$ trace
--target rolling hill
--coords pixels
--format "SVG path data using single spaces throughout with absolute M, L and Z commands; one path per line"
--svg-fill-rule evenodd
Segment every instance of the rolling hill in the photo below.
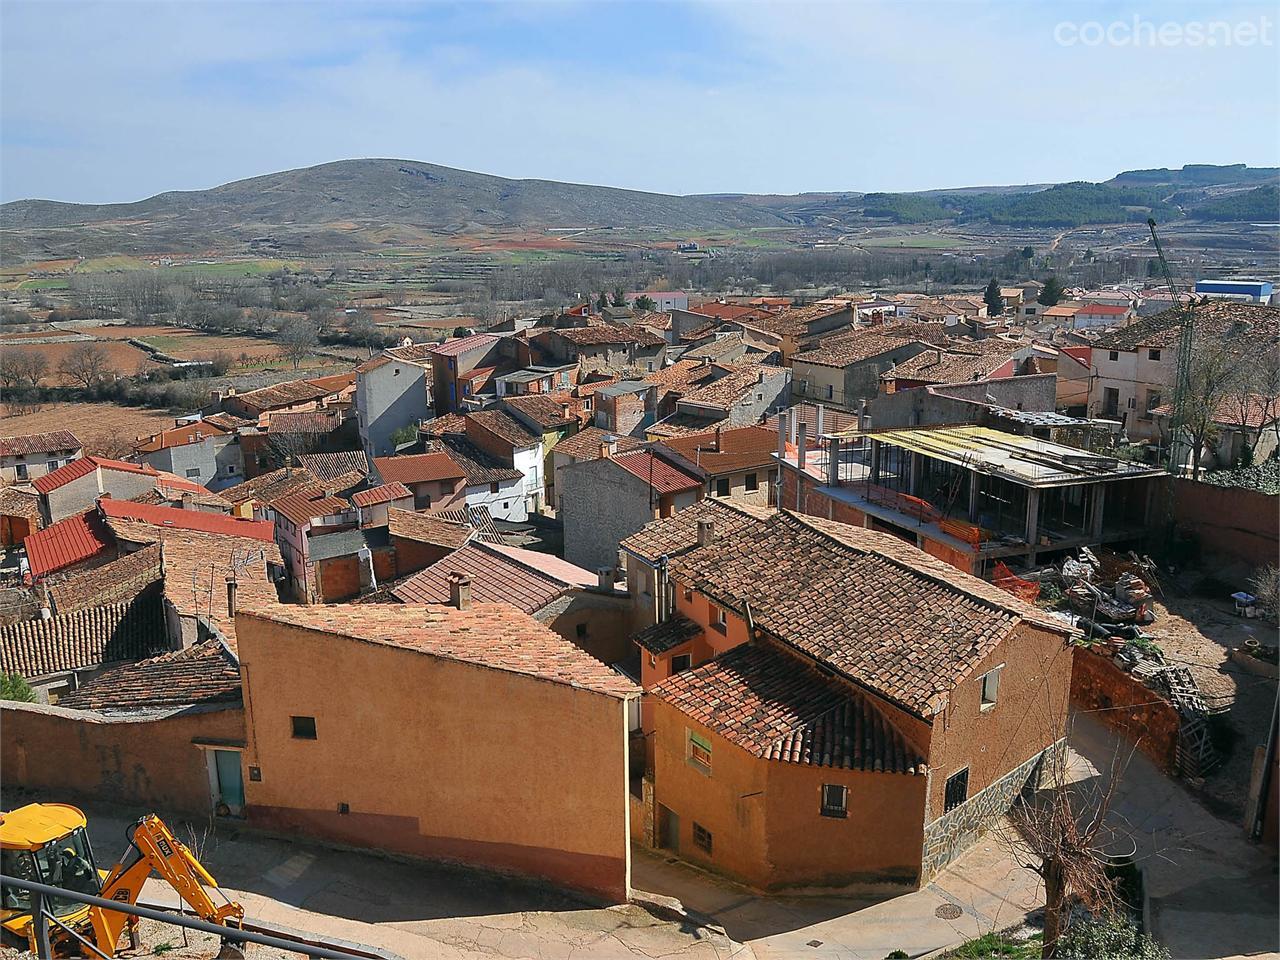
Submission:
M 407 160 L 364 159 L 340 161 L 237 181 L 207 190 L 163 193 L 138 202 L 95 205 L 24 199 L 0 206 L 0 233 L 7 259 L 112 253 L 190 252 L 248 246 L 284 251 L 321 252 L 376 249 L 379 245 L 418 244 L 510 231 L 605 227 L 679 232 L 789 227 L 841 230 L 859 222 L 975 222 L 1020 226 L 1065 226 L 1136 221 L 1154 213 L 1163 219 L 1194 217 L 1200 206 L 1213 221 L 1252 220 L 1273 194 L 1277 169 L 1198 165 L 1173 170 L 1128 171 L 1107 182 L 972 188 L 914 193 L 810 193 L 791 196 L 731 194 L 679 196 L 543 180 L 516 180 Z

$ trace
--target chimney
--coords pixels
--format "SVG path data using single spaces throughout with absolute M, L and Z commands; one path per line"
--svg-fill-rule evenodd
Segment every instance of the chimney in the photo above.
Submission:
M 194 509 L 194 494 L 190 491 L 183 491 L 181 495 L 181 509 L 188 510 Z
M 603 590 L 613 591 L 615 582 L 615 571 L 613 567 L 600 567 L 597 571 L 599 588 Z
M 798 448 L 798 466 L 801 471 L 805 470 L 806 466 L 807 452 L 807 424 L 801 420 L 798 427 L 797 450 Z
M 715 528 L 714 521 L 708 518 L 698 519 L 697 526 L 697 542 L 699 546 L 706 546 L 713 542 L 715 538 Z
M 722 435 L 721 437 L 722 430 L 721 426 L 717 425 L 714 434 L 715 439 L 714 442 L 714 449 L 716 453 L 720 453 L 722 450 L 721 444 L 722 440 Z
M 234 618 L 237 607 L 237 583 L 234 576 L 227 576 L 226 581 L 227 608 L 228 616 Z
M 458 610 L 467 610 L 471 603 L 471 579 L 459 573 L 454 573 L 449 576 L 450 594 L 450 604 Z
M 860 399 L 857 414 L 857 428 L 860 432 L 866 429 L 867 419 L 867 399 Z
M 757 377 L 757 384 L 763 384 L 766 379 L 766 375 L 764 369 L 759 369 Z
M 777 454 L 780 459 L 786 456 L 786 440 L 789 415 L 786 411 L 782 411 L 779 415 L 778 420 L 778 435 Z

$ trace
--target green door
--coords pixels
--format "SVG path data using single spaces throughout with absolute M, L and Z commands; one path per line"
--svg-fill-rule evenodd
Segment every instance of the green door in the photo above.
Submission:
M 232 815 L 239 816 L 244 806 L 244 793 L 239 751 L 214 750 L 214 757 L 218 783 L 219 798 L 221 802 L 226 804 Z

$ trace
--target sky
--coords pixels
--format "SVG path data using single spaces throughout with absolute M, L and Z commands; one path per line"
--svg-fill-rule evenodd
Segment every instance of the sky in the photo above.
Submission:
M 777 3 L 764 0 L 529 0 L 525 2 L 167 2 L 0 0 L 0 200 L 36 197 L 79 202 L 120 202 L 341 159 L 365 157 L 412 159 L 505 176 L 591 183 L 671 193 L 915 190 L 960 186 L 1107 179 L 1123 169 L 1202 163 L 1280 164 L 1279 14 L 1274 3 L 918 0 Z

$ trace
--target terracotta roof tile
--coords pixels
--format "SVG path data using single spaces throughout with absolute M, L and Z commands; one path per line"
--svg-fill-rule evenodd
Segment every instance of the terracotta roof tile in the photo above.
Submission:
M 531 614 L 540 609 L 566 592 L 570 585 L 552 576 L 533 569 L 501 553 L 492 545 L 473 543 L 466 545 L 412 576 L 391 590 L 394 596 L 405 603 L 446 604 L 450 602 L 450 577 L 456 573 L 471 579 L 473 601 L 479 603 L 505 603 Z
M 702 627 L 686 617 L 677 613 L 667 620 L 655 623 L 634 634 L 632 639 L 641 647 L 653 654 L 661 654 L 685 644 L 703 633 Z
M 447 413 L 430 420 L 423 422 L 420 428 L 420 433 L 429 436 L 439 436 L 447 433 L 464 434 L 466 428 L 464 415 L 456 413 Z
M 379 475 L 385 483 L 398 481 L 407 484 L 464 478 L 465 474 L 461 467 L 448 453 L 440 452 L 375 458 L 374 462 Z
M 41 518 L 38 495 L 12 487 L 0 487 L 0 516 L 13 517 L 19 517 L 38 522 Z
M 242 700 L 239 664 L 227 649 L 214 639 L 180 651 L 171 652 L 132 664 L 111 668 L 59 699 L 59 706 L 74 709 L 110 712 L 128 712 L 220 703 L 237 704 Z
M 660 445 L 671 450 L 712 476 L 754 468 L 766 468 L 775 465 L 774 454 L 777 448 L 777 433 L 761 426 L 748 426 L 664 439 Z
M 523 418 L 527 422 L 542 430 L 547 431 L 577 421 L 573 415 L 566 412 L 562 404 L 543 394 L 526 394 L 528 395 L 505 397 L 502 404 L 517 415 L 517 419 Z
M 541 435 L 534 433 L 516 418 L 503 410 L 495 408 L 468 414 L 465 418 L 468 423 L 467 429 L 469 434 L 473 426 L 481 429 L 516 448 L 534 447 L 541 441 Z
M 371 471 L 366 452 L 357 450 L 326 453 L 301 454 L 298 458 L 300 465 L 320 479 L 325 481 L 332 480 L 351 471 L 358 471 L 365 476 Z
M 694 669 L 675 674 L 651 690 L 649 695 L 668 704 L 760 759 L 880 773 L 924 774 L 926 763 L 869 697 L 845 682 L 823 675 L 812 665 L 764 640 L 739 646 Z
M 45 620 L 30 620 L 0 627 L 0 670 L 18 673 L 28 679 L 101 664 L 141 659 L 164 648 L 166 641 L 163 613 L 157 592 L 144 593 L 129 601 L 84 609 Z
M 81 448 L 82 444 L 74 434 L 65 430 L 37 434 L 14 436 L 0 438 L 0 456 L 24 456 L 43 453 L 51 453 Z
M 672 493 L 699 488 L 703 485 L 700 479 L 684 472 L 666 461 L 654 456 L 649 450 L 640 450 L 629 453 L 617 455 L 613 459 L 616 464 L 651 485 L 658 493 Z
M 275 605 L 271 607 L 245 610 L 245 618 L 261 618 L 324 634 L 391 646 L 439 658 L 465 662 L 616 697 L 630 696 L 640 692 L 630 681 L 524 613 L 509 605 L 476 603 L 461 611 L 442 606 L 360 605 L 324 606 Z
M 157 471 L 148 465 L 96 457 L 82 457 L 36 479 L 32 483 L 41 494 L 47 494 L 75 480 L 88 475 L 98 469 L 113 470 L 127 473 L 156 475 Z
M 712 382 L 682 397 L 680 402 L 730 409 L 745 397 L 753 392 L 762 379 L 769 380 L 780 377 L 785 378 L 791 376 L 787 369 L 764 364 L 757 364 L 746 367 Z
M 572 457 L 577 461 L 599 459 L 601 445 L 608 442 L 611 438 L 616 441 L 619 452 L 623 453 L 642 447 L 643 441 L 637 438 L 617 435 L 596 427 L 588 427 L 565 438 L 553 447 L 553 451 Z
M 469 350 L 487 346 L 498 342 L 498 337 L 488 334 L 482 333 L 448 340 L 440 344 L 431 346 L 429 352 L 436 355 L 445 356 L 457 356 Z
M 340 515 L 351 511 L 351 504 L 344 499 L 324 493 L 319 484 L 314 487 L 306 488 L 285 495 L 270 502 L 268 506 L 274 512 L 285 517 L 296 525 L 303 526 L 310 523 L 316 518 Z
M 98 509 L 105 518 L 139 521 L 162 529 L 180 529 L 198 531 L 226 536 L 259 540 L 274 543 L 273 525 L 269 522 L 244 519 L 207 512 L 123 501 L 105 497 L 98 502 Z
M 316 482 L 319 478 L 307 469 L 300 467 L 279 469 L 253 478 L 231 487 L 225 488 L 221 491 L 221 496 L 232 504 L 239 505 L 252 500 L 263 505 Z
M 472 525 L 441 518 L 436 515 L 392 508 L 388 512 L 388 532 L 393 537 L 454 549 L 460 548 L 470 540 L 474 532 Z
M 275 413 L 270 417 L 269 432 L 277 434 L 325 434 L 334 432 L 342 427 L 344 420 L 341 410 L 317 410 L 313 411 Z
M 147 453 L 201 442 L 211 436 L 225 436 L 231 431 L 217 424 L 206 420 L 167 429 L 151 436 L 137 445 L 134 449 L 140 453 Z
M 833 338 L 822 342 L 816 347 L 794 355 L 791 361 L 836 368 L 841 368 L 871 359 L 918 341 L 908 333 L 893 333 L 867 330 L 860 331 L 854 336 Z
M 468 486 L 484 485 L 522 479 L 524 473 L 502 463 L 481 449 L 461 434 L 441 434 L 435 442 L 448 453 L 460 468 Z
M 152 544 L 107 563 L 89 570 L 68 575 L 49 585 L 54 611 L 61 615 L 89 607 L 106 605 L 131 599 L 147 587 L 162 579 L 161 552 L 159 544 Z
M 351 496 L 351 500 L 356 506 L 364 508 L 401 499 L 412 498 L 412 492 L 403 483 L 393 482 L 357 492 Z
M 1262 305 L 1220 300 L 1209 300 L 1194 305 L 1196 336 L 1231 337 L 1244 345 L 1273 348 L 1280 333 L 1280 308 Z M 1182 307 L 1175 307 L 1137 321 L 1099 339 L 1092 347 L 1102 350 L 1132 351 L 1144 346 L 1177 347 L 1185 312 Z
M 665 338 L 645 329 L 624 325 L 603 324 L 594 326 L 561 328 L 548 331 L 546 335 L 557 335 L 578 346 L 590 346 L 614 344 L 633 344 L 643 347 L 661 346 L 665 344 Z
M 636 533 L 621 542 L 621 548 L 651 564 L 656 562 L 663 556 L 671 556 L 696 546 L 698 521 L 704 519 L 713 520 L 716 538 L 753 535 L 774 512 L 771 508 L 752 507 L 715 499 L 705 499 L 666 518 L 652 521 Z

